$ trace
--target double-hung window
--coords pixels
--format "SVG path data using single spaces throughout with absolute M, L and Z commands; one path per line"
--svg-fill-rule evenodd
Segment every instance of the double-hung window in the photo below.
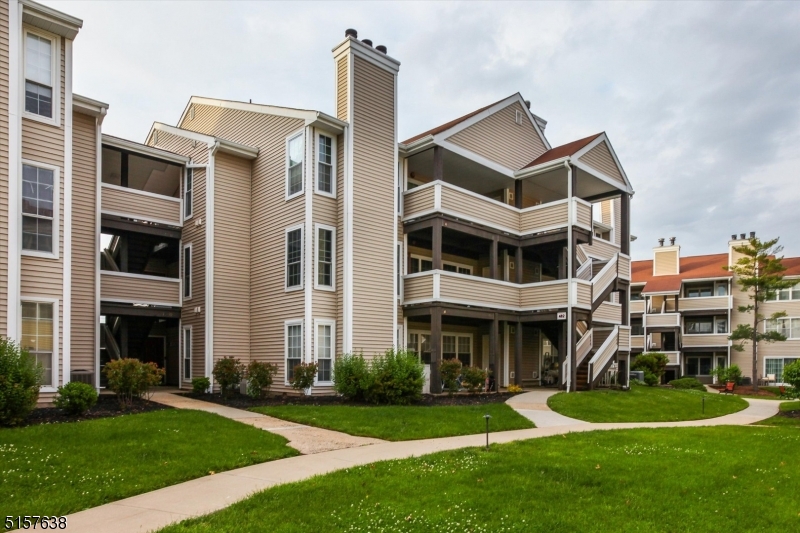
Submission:
M 303 192 L 303 171 L 304 149 L 304 138 L 302 132 L 287 140 L 287 157 L 286 161 L 287 169 L 286 198 L 288 199 L 300 194 Z
M 708 334 L 713 333 L 714 323 L 713 317 L 687 317 L 685 320 L 685 330 L 686 334 Z
M 781 318 L 776 320 L 767 320 L 765 323 L 766 332 L 770 332 L 775 331 L 786 337 L 788 339 L 796 339 L 800 338 L 800 318 Z
M 442 337 L 442 353 L 443 359 L 457 359 L 465 366 L 470 366 L 471 362 L 471 336 L 465 335 L 454 335 L 444 334 Z
M 302 287 L 303 279 L 303 271 L 302 267 L 303 253 L 303 232 L 302 227 L 298 227 L 286 231 L 286 289 L 293 289 Z
M 183 379 L 189 381 L 192 377 L 191 364 L 192 342 L 192 327 L 185 327 L 183 330 Z
M 184 184 L 184 219 L 188 219 L 192 217 L 193 211 L 193 168 L 187 168 L 186 170 Z
M 54 248 L 55 178 L 55 171 L 23 163 L 22 204 L 22 227 L 23 235 L 22 246 L 23 250 L 53 254 Z
M 54 119 L 54 58 L 56 54 L 54 40 L 26 31 L 25 40 L 25 112 L 49 119 Z
M 54 386 L 54 304 L 47 302 L 22 302 L 22 334 L 20 346 L 29 352 L 44 369 L 42 386 Z
M 767 300 L 774 301 L 781 301 L 796 300 L 800 300 L 800 284 L 798 284 L 793 287 L 779 290 L 781 291 L 777 291 Z
M 332 381 L 332 367 L 333 361 L 334 339 L 335 322 L 332 320 L 316 320 L 316 338 L 315 342 L 316 352 L 316 360 L 318 367 L 317 382 L 328 383 Z
M 334 141 L 331 137 L 321 134 L 318 137 L 317 170 L 317 192 L 328 195 L 335 196 L 335 180 L 334 157 L 333 153 L 334 147 Z
M 334 289 L 334 255 L 335 229 L 331 227 L 318 225 L 316 230 L 317 232 L 317 241 L 316 262 L 317 272 L 316 287 L 326 289 Z
M 183 273 L 183 297 L 186 299 L 190 299 L 192 295 L 192 280 L 191 276 L 192 272 L 192 248 L 191 244 L 184 245 L 183 254 L 183 264 L 184 268 Z
M 287 382 L 294 377 L 294 368 L 300 364 L 303 360 L 303 328 L 302 321 L 290 321 L 285 324 L 286 360 L 286 378 Z

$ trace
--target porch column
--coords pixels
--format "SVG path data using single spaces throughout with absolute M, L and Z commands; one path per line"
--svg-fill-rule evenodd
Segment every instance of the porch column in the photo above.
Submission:
M 516 283 L 521 284 L 523 281 L 523 252 L 522 247 L 517 247 L 515 255 L 515 265 Z
M 431 393 L 441 393 L 442 389 L 440 369 L 442 341 L 442 332 L 441 328 L 442 320 L 442 309 L 438 307 L 431 308 L 431 341 L 430 389 Z
M 618 293 L 621 306 L 621 324 L 626 326 L 630 325 L 629 302 L 629 294 L 630 288 L 622 289 Z
M 499 341 L 499 322 L 496 314 L 495 314 L 490 327 L 489 350 L 489 370 L 492 371 L 495 384 L 495 390 L 498 390 L 499 367 L 498 363 L 499 357 L 499 351 L 498 347 Z
M 119 263 L 119 267 L 121 272 L 129 272 L 128 251 L 128 235 L 121 236 L 119 244 L 120 248 Z
M 490 279 L 498 279 L 497 273 L 498 253 L 498 240 L 497 236 L 493 236 L 490 249 Z
M 443 180 L 443 159 L 444 149 L 439 146 L 434 146 L 433 163 L 433 180 Z
M 515 182 L 515 191 L 514 193 L 515 207 L 522 210 L 523 204 L 523 181 L 518 178 Z
M 515 376 L 514 383 L 520 387 L 522 384 L 522 360 L 523 338 L 522 322 L 518 321 L 515 327 L 515 341 L 514 362 Z
M 573 309 L 572 318 L 568 326 L 571 328 L 572 334 L 570 341 L 570 365 L 571 373 L 570 377 L 571 381 L 571 385 L 570 390 L 573 391 L 577 390 L 577 356 L 576 352 L 577 344 L 577 317 Z
M 630 255 L 630 195 L 624 193 L 621 195 L 620 210 L 621 219 L 620 238 L 620 251 L 626 255 Z
M 559 389 L 564 388 L 563 382 L 565 369 L 564 364 L 566 358 L 567 342 L 566 344 L 567 334 L 567 322 L 562 320 L 559 324 L 558 329 L 559 334 L 557 343 L 559 364 L 558 382 L 557 384 Z
M 432 268 L 435 270 L 440 270 L 443 268 L 442 261 L 442 221 L 439 217 L 433 220 L 432 231 Z

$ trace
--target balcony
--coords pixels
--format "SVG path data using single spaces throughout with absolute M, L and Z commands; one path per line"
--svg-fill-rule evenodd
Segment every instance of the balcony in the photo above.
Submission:
M 591 231 L 591 204 L 578 198 L 564 199 L 521 209 L 514 207 L 462 188 L 442 181 L 434 181 L 403 193 L 403 220 L 407 221 L 435 213 L 446 215 L 518 236 L 547 232 L 566 228 L 571 224 Z
M 691 347 L 701 347 L 718 348 L 723 347 L 727 348 L 729 346 L 728 333 L 723 333 L 721 334 L 683 334 L 681 343 L 684 348 Z
M 525 284 L 519 284 L 439 270 L 433 270 L 404 276 L 403 285 L 404 305 L 410 305 L 439 302 L 461 305 L 502 309 L 513 311 L 528 311 L 550 309 L 561 309 L 571 305 L 586 309 L 591 308 L 591 283 L 581 280 L 562 280 Z
M 590 256 L 600 260 L 607 260 L 612 258 L 616 254 L 620 252 L 620 246 L 616 244 L 597 237 L 594 237 L 591 245 L 585 244 L 579 245 L 579 248 L 585 256 L 589 257 Z
M 682 298 L 679 299 L 679 310 L 682 312 L 690 311 L 723 310 L 732 309 L 732 296 L 714 296 L 712 297 L 704 297 Z
M 676 313 L 661 313 L 659 314 L 649 314 L 645 315 L 645 322 L 644 324 L 646 328 L 661 327 L 678 327 L 680 324 L 680 314 Z
M 630 340 L 630 347 L 633 349 L 644 349 L 644 335 L 631 335 Z
M 173 307 L 181 306 L 181 279 L 108 271 L 101 271 L 101 300 L 105 302 L 132 304 L 144 304 Z
M 630 303 L 630 314 L 639 314 L 644 313 L 645 305 L 644 300 L 631 300 Z
M 108 215 L 117 216 L 179 227 L 182 225 L 181 210 L 181 200 L 177 198 L 121 186 L 103 183 L 101 189 L 101 212 Z

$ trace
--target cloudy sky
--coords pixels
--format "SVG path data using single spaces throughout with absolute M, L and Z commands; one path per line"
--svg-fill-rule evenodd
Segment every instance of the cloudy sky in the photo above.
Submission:
M 103 131 L 142 142 L 154 119 L 174 125 L 191 94 L 319 110 L 333 114 L 333 64 L 330 51 L 348 27 L 357 28 L 360 37 L 388 46 L 389 54 L 401 61 L 399 98 L 401 140 L 519 91 L 532 102 L 532 111 L 548 120 L 546 135 L 553 146 L 605 130 L 635 188 L 632 232 L 639 237 L 632 247 L 634 259 L 649 258 L 658 237 L 677 237 L 684 255 L 725 251 L 730 234 L 755 231 L 763 238 L 780 236 L 788 256 L 800 254 L 800 3 L 703 2 L 637 3 L 488 3 L 158 2 L 43 1 L 85 21 L 75 44 L 75 92 L 110 103 L 111 107 Z

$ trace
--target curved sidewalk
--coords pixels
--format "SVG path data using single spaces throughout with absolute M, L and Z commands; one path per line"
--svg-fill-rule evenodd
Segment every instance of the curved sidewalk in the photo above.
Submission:
M 177 521 L 210 513 L 222 509 L 255 493 L 280 484 L 299 481 L 338 470 L 379 461 L 415 457 L 440 451 L 485 446 L 485 434 L 412 441 L 390 442 L 341 449 L 267 462 L 196 479 L 73 514 L 68 516 L 68 530 L 84 533 L 104 533 L 108 531 L 123 533 L 141 533 L 156 530 Z M 747 400 L 751 405 L 738 413 L 712 419 L 680 422 L 628 423 L 597 424 L 581 422 L 547 425 L 546 419 L 539 418 L 544 424 L 537 428 L 494 433 L 489 436 L 492 443 L 504 443 L 582 431 L 641 428 L 678 427 L 692 427 L 751 424 L 772 416 L 778 412 L 779 402 L 768 400 Z M 541 397 L 523 395 L 514 397 L 526 401 L 508 402 L 526 408 L 519 411 L 548 413 L 544 396 L 544 409 L 534 408 L 542 405 Z M 560 422 L 573 418 L 551 419 Z

